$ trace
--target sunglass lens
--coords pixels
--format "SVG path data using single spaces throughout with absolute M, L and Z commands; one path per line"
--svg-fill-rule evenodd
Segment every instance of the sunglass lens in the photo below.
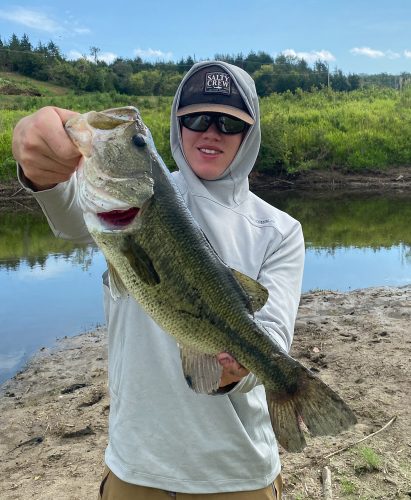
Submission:
M 182 122 L 185 127 L 193 131 L 197 131 L 202 132 L 207 130 L 210 125 L 212 118 L 208 115 L 201 114 L 203 115 L 186 115 L 182 116 Z
M 218 127 L 223 133 L 230 134 L 235 134 L 240 133 L 244 131 L 247 125 L 244 121 L 225 115 L 219 115 L 218 120 L 219 125 Z
M 181 120 L 183 126 L 193 131 L 200 132 L 206 131 L 210 126 L 213 121 L 215 123 L 219 131 L 225 134 L 235 134 L 240 133 L 246 130 L 247 124 L 242 120 L 223 114 L 193 114 L 189 115 L 182 115 Z

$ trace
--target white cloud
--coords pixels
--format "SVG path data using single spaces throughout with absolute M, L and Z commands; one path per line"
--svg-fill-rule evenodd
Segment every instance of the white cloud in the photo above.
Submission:
M 380 58 L 397 59 L 401 57 L 401 54 L 390 50 L 383 51 L 370 48 L 371 47 L 362 47 L 360 48 L 356 47 L 352 49 L 351 48 L 350 52 L 355 55 L 360 55 L 374 59 Z M 406 50 L 403 54 L 405 55 Z
M 308 63 L 313 63 L 319 60 L 328 62 L 333 61 L 337 58 L 330 52 L 326 50 L 315 51 L 307 52 L 302 51 L 298 52 L 293 49 L 286 49 L 281 53 L 285 56 L 291 57 L 295 57 L 299 59 L 304 59 Z
M 74 50 L 70 50 L 67 55 L 67 58 L 70 60 L 76 60 L 82 58 L 83 58 L 83 55 L 78 51 Z M 88 56 L 84 56 L 86 59 L 87 57 Z
M 172 59 L 172 52 L 164 52 L 160 50 L 154 50 L 150 48 L 146 50 L 144 50 L 139 48 L 134 50 L 134 55 L 143 59 L 153 59 L 168 60 Z
M 401 57 L 401 55 L 399 53 L 391 51 L 392 50 L 387 50 L 385 53 L 386 57 L 390 59 L 397 59 Z
M 385 52 L 378 50 L 372 49 L 368 47 L 362 47 L 360 48 L 356 47 L 352 49 L 351 48 L 350 52 L 355 55 L 361 55 L 375 59 L 385 57 Z
M 72 28 L 72 31 L 77 34 L 90 34 L 91 32 L 92 31 L 88 28 Z
M 38 12 L 21 7 L 15 7 L 14 9 L 8 10 L 0 10 L 0 18 L 20 24 L 35 29 L 52 33 L 59 32 L 63 30 L 62 26 L 46 15 L 40 12 Z
M 411 58 L 411 51 L 409 50 L 404 50 L 404 56 L 407 58 Z
M 98 60 L 106 62 L 107 64 L 111 64 L 111 63 L 118 58 L 118 55 L 114 53 L 110 52 L 102 52 L 98 54 Z
M 50 17 L 46 14 L 39 11 L 32 10 L 21 7 L 16 7 L 13 9 L 5 11 L 7 10 L 0 9 L 0 19 L 4 19 L 36 30 L 54 34 L 59 34 L 68 36 L 73 34 L 77 35 L 88 34 L 91 32 L 88 28 L 79 26 L 79 23 L 72 18 L 68 24 L 67 20 L 61 24 Z
M 52 258 L 54 257 L 48 257 L 45 264 L 41 266 L 36 264 L 34 267 L 30 267 L 27 265 L 22 266 L 18 269 L 16 274 L 16 278 L 23 281 L 29 281 L 36 280 L 41 281 L 54 278 L 61 275 L 69 272 L 72 268 L 72 263 L 65 261 L 59 261 Z
M 66 57 L 70 60 L 77 60 L 83 58 L 84 58 L 91 62 L 94 62 L 94 56 L 90 55 L 81 54 L 80 52 L 75 50 L 70 50 Z M 98 53 L 97 58 L 99 61 L 103 61 L 107 63 L 107 64 L 111 64 L 114 60 L 118 58 L 118 55 L 114 53 L 110 52 L 102 52 Z

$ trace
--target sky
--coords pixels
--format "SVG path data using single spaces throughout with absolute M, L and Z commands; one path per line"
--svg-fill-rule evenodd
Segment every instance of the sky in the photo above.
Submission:
M 345 73 L 392 73 L 411 72 L 411 0 L 293 0 L 232 0 L 206 1 L 184 0 L 178 1 L 156 0 L 136 1 L 116 0 L 111 2 L 90 0 L 72 0 L 68 2 L 45 0 L 20 1 L 0 0 L 0 38 L 7 42 L 13 33 L 20 37 L 26 32 L 33 45 L 51 40 L 57 44 L 65 57 L 72 59 L 90 55 L 90 47 L 98 47 L 100 59 L 111 62 L 117 57 L 132 58 L 138 56 L 147 61 L 169 60 L 174 61 L 190 56 L 196 60 L 211 59 L 217 54 L 233 54 L 263 51 L 274 57 L 283 54 L 304 58 L 311 66 L 316 59 L 328 63 L 330 70 L 340 69 Z

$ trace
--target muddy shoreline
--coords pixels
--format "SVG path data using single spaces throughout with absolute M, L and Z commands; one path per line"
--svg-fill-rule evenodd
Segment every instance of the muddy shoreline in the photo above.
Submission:
M 302 295 L 297 322 L 292 354 L 338 391 L 357 414 L 358 424 L 341 435 L 309 440 L 309 445 L 301 455 L 282 452 L 283 472 L 285 476 L 287 499 L 318 499 L 322 497 L 321 472 L 325 465 L 329 466 L 332 474 L 334 498 L 355 499 L 405 499 L 411 496 L 411 453 L 409 407 L 411 388 L 409 383 L 411 350 L 410 326 L 411 318 L 411 285 L 404 287 L 372 288 L 345 293 L 318 291 Z M 103 455 L 107 440 L 107 423 L 109 408 L 107 389 L 107 339 L 105 328 L 77 336 L 64 339 L 53 349 L 44 349 L 33 358 L 25 369 L 0 387 L 0 490 L 5 500 L 28 498 L 43 500 L 81 500 L 95 497 L 103 465 Z M 353 446 L 329 459 L 324 457 L 348 444 L 352 444 L 382 428 L 394 415 L 397 419 L 387 429 L 360 445 Z M 374 455 L 373 461 L 364 454 L 368 448 Z
M 384 170 L 354 172 L 348 173 L 337 169 L 333 170 L 314 170 L 284 177 L 275 177 L 257 172 L 253 172 L 250 177 L 250 185 L 252 190 L 260 191 L 269 190 L 287 190 L 334 191 L 369 191 L 380 192 L 395 191 L 399 192 L 404 191 L 408 191 L 411 187 L 411 168 L 406 166 L 404 167 L 397 167 Z

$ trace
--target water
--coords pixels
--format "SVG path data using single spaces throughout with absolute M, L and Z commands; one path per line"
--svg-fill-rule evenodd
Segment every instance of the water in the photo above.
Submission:
M 84 267 L 77 261 L 78 253 L 74 250 L 68 254 L 49 254 L 43 262 L 33 264 L 22 258 L 17 266 L 10 268 L 4 265 L 4 260 L 0 261 L 0 383 L 13 374 L 22 366 L 30 355 L 43 347 L 50 347 L 56 339 L 77 334 L 96 327 L 104 322 L 102 304 L 101 275 L 105 268 L 105 261 L 100 253 L 91 247 L 84 250 L 91 262 Z
M 77 334 L 104 323 L 102 303 L 101 275 L 107 267 L 101 253 L 92 247 L 79 247 L 53 237 L 41 214 L 19 214 L 1 212 L 0 217 L 0 383 L 15 374 L 35 351 L 43 347 L 51 347 L 57 338 Z M 317 196 L 288 192 L 277 194 L 260 193 L 267 201 L 290 213 L 302 223 L 306 241 L 306 263 L 302 290 L 327 289 L 345 291 L 364 287 L 388 285 L 399 286 L 411 283 L 411 197 L 400 196 L 354 195 Z
M 411 195 L 387 195 L 355 193 L 339 193 L 323 195 L 303 193 L 285 192 L 277 194 L 261 194 L 265 200 L 292 215 L 302 223 L 306 244 L 306 259 L 302 290 L 327 289 L 344 291 L 375 286 L 402 286 L 411 283 Z

